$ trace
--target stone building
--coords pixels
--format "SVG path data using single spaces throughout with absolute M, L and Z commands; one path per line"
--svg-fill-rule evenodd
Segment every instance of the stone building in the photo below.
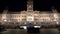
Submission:
M 39 24 L 39 25 L 43 22 L 47 23 L 48 22 L 49 23 L 50 21 L 52 25 L 54 21 L 56 25 L 56 22 L 58 25 L 60 17 L 60 16 L 59 12 L 58 14 L 56 9 L 52 9 L 52 12 L 54 13 L 50 13 L 46 11 L 47 12 L 43 11 L 33 11 L 33 0 L 28 0 L 27 3 L 27 11 L 14 12 L 9 12 L 8 14 L 8 10 L 4 10 L 3 14 L 0 14 L 0 22 L 3 23 L 7 23 L 5 22 L 10 23 L 16 23 L 25 24 L 30 23 Z

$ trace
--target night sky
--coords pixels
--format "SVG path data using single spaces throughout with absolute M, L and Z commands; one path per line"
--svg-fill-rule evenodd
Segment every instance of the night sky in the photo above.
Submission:
M 0 13 L 2 13 L 5 8 L 8 7 L 8 10 L 12 12 L 13 10 L 13 12 L 18 11 L 28 10 L 27 9 L 27 0 L 12 0 L 8 1 L 4 0 L 6 1 L 0 0 Z M 32 1 L 34 2 L 33 6 L 34 4 L 34 10 L 43 11 L 51 11 L 51 7 L 54 6 L 55 6 L 55 7 L 58 11 L 59 13 L 60 9 L 60 1 L 58 0 L 53 1 L 55 0 L 36 0 Z

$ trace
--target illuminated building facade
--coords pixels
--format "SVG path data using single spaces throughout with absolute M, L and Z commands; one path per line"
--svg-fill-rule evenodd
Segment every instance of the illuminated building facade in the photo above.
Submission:
M 16 12 L 12 12 L 8 13 L 8 10 L 4 10 L 3 14 L 0 14 L 0 22 L 3 23 L 1 22 L 6 23 L 16 23 L 25 24 L 30 23 L 39 24 L 39 25 L 43 22 L 47 23 L 48 22 L 49 24 L 49 21 L 52 25 L 54 21 L 55 23 L 54 24 L 58 23 L 56 24 L 59 24 L 60 14 L 56 12 L 58 11 L 57 10 L 53 10 L 52 8 L 52 12 L 54 13 L 50 13 L 43 11 L 39 12 L 41 11 L 33 11 L 33 0 L 28 0 L 27 3 L 27 11 Z

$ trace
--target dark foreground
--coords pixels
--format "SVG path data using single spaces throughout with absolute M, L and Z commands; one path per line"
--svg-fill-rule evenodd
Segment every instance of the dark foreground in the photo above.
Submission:
M 60 31 L 57 29 L 40 29 L 40 33 L 35 33 L 37 32 L 33 33 L 28 33 L 27 30 L 23 29 L 6 29 L 6 31 L 4 31 L 0 32 L 0 34 L 60 34 Z

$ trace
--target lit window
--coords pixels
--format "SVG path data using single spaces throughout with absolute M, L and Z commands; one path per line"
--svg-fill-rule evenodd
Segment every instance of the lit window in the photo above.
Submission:
M 4 21 L 7 21 L 5 18 Z
M 59 22 L 55 22 L 58 24 L 59 24 Z

